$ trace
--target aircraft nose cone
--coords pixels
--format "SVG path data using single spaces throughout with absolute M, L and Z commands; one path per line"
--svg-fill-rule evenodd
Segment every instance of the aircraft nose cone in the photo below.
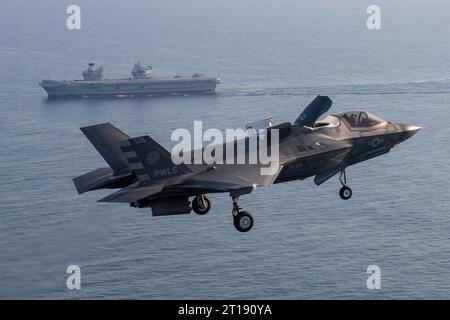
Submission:
M 404 125 L 405 140 L 408 139 L 417 133 L 421 128 L 421 127 L 414 125 Z
M 413 125 L 407 125 L 405 128 L 406 130 L 410 135 L 411 136 L 415 134 L 420 130 L 423 129 L 419 126 Z

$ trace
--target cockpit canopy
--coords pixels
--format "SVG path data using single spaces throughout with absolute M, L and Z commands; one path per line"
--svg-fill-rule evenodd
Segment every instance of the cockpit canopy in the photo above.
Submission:
M 384 123 L 386 121 L 364 111 L 350 111 L 336 115 L 341 119 L 351 128 L 371 128 Z

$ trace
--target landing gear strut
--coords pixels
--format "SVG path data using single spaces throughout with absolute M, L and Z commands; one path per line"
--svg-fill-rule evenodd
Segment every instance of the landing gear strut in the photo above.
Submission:
M 238 197 L 232 197 L 233 205 L 232 216 L 233 214 L 234 225 L 237 230 L 241 232 L 248 232 L 252 228 L 254 223 L 254 219 L 253 217 L 249 212 L 245 211 L 240 211 L 241 208 L 238 205 Z
M 350 187 L 347 184 L 346 169 L 343 169 L 340 174 L 340 179 L 339 177 L 340 182 L 342 185 L 342 187 L 339 192 L 340 197 L 344 200 L 346 200 L 350 199 L 352 195 L 352 191 Z
M 195 197 L 192 202 L 192 208 L 194 212 L 200 215 L 204 215 L 209 212 L 209 211 L 211 207 L 211 201 L 204 195 L 199 195 Z

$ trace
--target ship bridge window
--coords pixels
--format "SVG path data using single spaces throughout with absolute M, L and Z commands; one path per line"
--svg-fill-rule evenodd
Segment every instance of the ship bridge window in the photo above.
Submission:
M 363 111 L 351 111 L 353 112 L 349 112 L 342 114 L 342 119 L 344 119 L 347 124 L 352 128 L 370 128 L 385 122 L 385 121 L 375 116 Z

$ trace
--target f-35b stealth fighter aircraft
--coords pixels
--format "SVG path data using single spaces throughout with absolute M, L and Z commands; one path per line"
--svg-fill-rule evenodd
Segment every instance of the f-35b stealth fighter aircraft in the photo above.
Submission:
M 394 123 L 382 119 L 363 111 L 353 111 L 327 116 L 323 120 L 317 121 L 332 106 L 332 101 L 327 96 L 317 96 L 305 109 L 293 123 L 288 122 L 275 125 L 268 124 L 264 135 L 267 140 L 271 139 L 272 132 L 277 129 L 279 156 L 277 170 L 269 175 L 262 175 L 260 169 L 265 166 L 258 164 L 205 164 L 174 164 L 169 152 L 148 136 L 132 138 L 108 123 L 80 128 L 110 167 L 100 168 L 73 179 L 75 185 L 79 194 L 98 189 L 121 189 L 98 201 L 126 203 L 138 208 L 151 208 L 153 216 L 188 214 L 191 210 L 200 215 L 206 214 L 211 208 L 211 201 L 205 196 L 209 193 L 229 193 L 232 199 L 232 214 L 235 227 L 238 231 L 247 232 L 252 228 L 254 221 L 253 216 L 239 207 L 238 200 L 240 196 L 250 193 L 256 186 L 265 186 L 293 180 L 301 180 L 314 176 L 314 181 L 318 186 L 339 173 L 342 186 L 339 193 L 343 200 L 351 199 L 352 191 L 347 183 L 346 167 L 387 153 L 396 145 L 411 137 L 421 129 L 417 126 Z M 232 142 L 235 151 L 237 141 Z M 222 150 L 227 150 L 225 142 Z

